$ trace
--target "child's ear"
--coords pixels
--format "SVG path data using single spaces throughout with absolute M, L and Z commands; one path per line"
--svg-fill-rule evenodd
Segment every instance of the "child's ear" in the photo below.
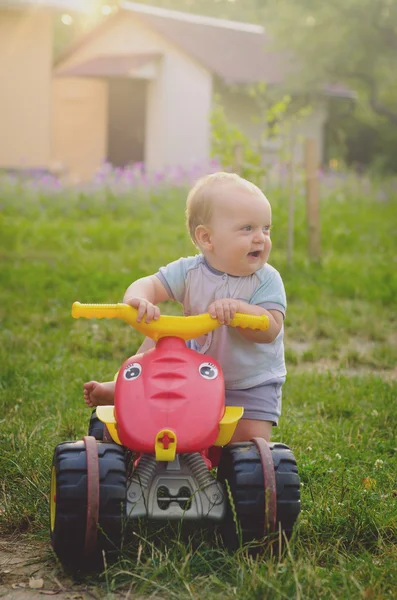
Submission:
M 211 250 L 212 248 L 211 234 L 209 229 L 203 225 L 198 225 L 195 230 L 195 237 L 197 241 L 198 246 L 202 249 L 207 250 Z

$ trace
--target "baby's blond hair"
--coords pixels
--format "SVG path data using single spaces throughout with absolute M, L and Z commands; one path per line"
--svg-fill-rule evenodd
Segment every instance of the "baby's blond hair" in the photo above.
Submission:
M 212 174 L 205 176 L 198 180 L 188 194 L 186 205 L 186 223 L 191 239 L 196 246 L 198 245 L 195 234 L 196 228 L 200 225 L 208 225 L 212 218 L 214 202 L 217 192 L 221 186 L 230 185 L 241 187 L 252 193 L 263 195 L 261 190 L 254 184 L 234 173 L 222 172 L 217 172 Z

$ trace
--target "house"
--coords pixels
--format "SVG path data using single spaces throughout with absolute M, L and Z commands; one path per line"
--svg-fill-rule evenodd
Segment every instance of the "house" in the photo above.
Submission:
M 51 100 L 52 70 L 52 21 L 54 13 L 61 11 L 84 12 L 86 0 L 0 0 L 0 168 L 48 168 L 51 160 Z
M 251 97 L 236 90 L 236 86 L 264 81 L 269 85 L 279 85 L 286 77 L 286 64 L 281 55 L 271 50 L 264 30 L 261 26 L 189 14 L 131 2 L 123 2 L 117 11 L 64 51 L 54 66 L 51 93 L 39 102 L 36 96 L 36 76 L 32 76 L 26 58 L 23 72 L 26 79 L 26 94 L 20 94 L 17 114 L 24 114 L 24 135 L 19 136 L 12 155 L 13 163 L 36 144 L 36 163 L 60 167 L 70 174 L 85 179 L 90 178 L 105 160 L 120 167 L 136 162 L 143 162 L 148 170 L 157 171 L 172 166 L 184 166 L 207 163 L 210 153 L 210 117 L 215 92 L 219 93 L 227 116 L 257 144 L 260 139 L 260 128 L 253 118 L 258 111 Z M 327 102 L 325 97 L 299 127 L 303 135 L 315 137 L 322 149 L 324 123 L 327 117 Z M 42 68 L 48 89 L 48 52 Z M 5 157 L 8 151 L 0 142 L 3 154 L 0 158 L 0 167 L 7 164 Z M 8 132 L 18 130 L 17 115 Z M 345 90 L 331 90 L 332 95 L 346 95 Z M 37 105 L 34 111 L 26 107 L 32 100 Z M 301 148 L 296 147 L 296 159 L 300 160 Z M 45 117 L 51 113 L 51 124 Z

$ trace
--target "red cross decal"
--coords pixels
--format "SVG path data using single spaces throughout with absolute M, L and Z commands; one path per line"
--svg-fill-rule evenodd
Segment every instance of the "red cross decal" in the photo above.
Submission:
M 164 449 L 168 450 L 169 446 L 169 444 L 174 442 L 176 440 L 172 437 L 169 437 L 167 433 L 165 433 L 162 438 L 159 438 L 159 442 L 161 442 L 163 446 Z

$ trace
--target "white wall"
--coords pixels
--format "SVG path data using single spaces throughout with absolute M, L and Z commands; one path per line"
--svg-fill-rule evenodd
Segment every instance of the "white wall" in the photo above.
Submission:
M 210 153 L 210 114 L 212 102 L 212 77 L 208 72 L 177 52 L 170 52 L 164 56 L 161 70 L 157 79 L 150 82 L 148 94 L 147 129 L 147 140 L 146 161 L 149 169 L 161 169 L 168 166 L 188 166 L 198 163 L 202 164 L 208 161 Z

